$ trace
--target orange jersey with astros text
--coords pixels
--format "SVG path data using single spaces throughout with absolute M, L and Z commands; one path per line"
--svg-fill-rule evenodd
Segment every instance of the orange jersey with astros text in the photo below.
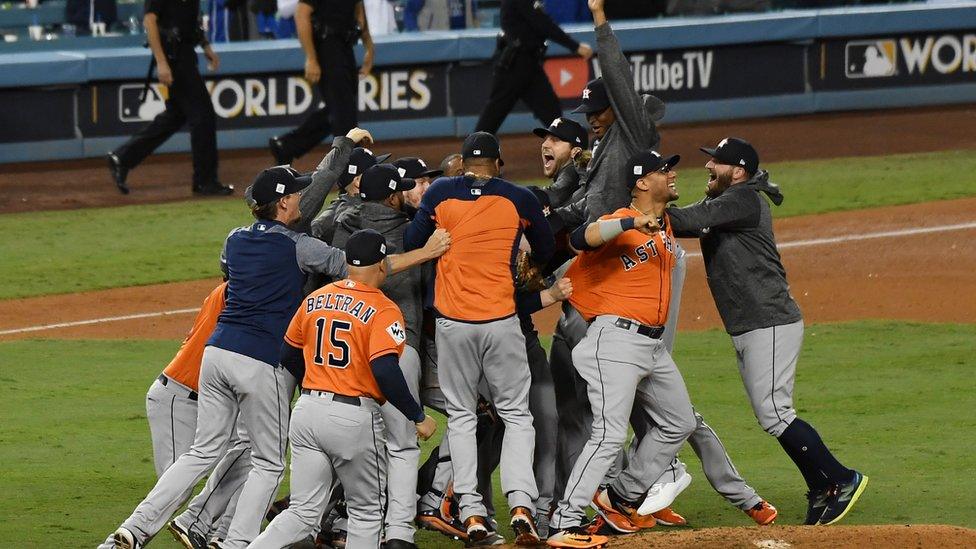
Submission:
M 224 282 L 214 288 L 204 301 L 202 306 L 195 319 L 193 325 L 175 356 L 162 373 L 196 392 L 198 388 L 202 357 L 206 344 L 218 321 L 219 316 L 225 305 L 225 290 L 228 283 Z
M 348 396 L 366 396 L 381 402 L 385 400 L 372 373 L 370 361 L 381 356 L 394 353 L 400 356 L 406 339 L 405 323 L 398 307 L 379 290 L 359 282 L 346 279 L 325 286 L 309 295 L 302 303 L 291 321 L 285 336 L 285 343 L 303 350 L 306 368 L 302 387 L 306 389 L 327 391 Z
M 596 249 L 583 251 L 572 264 L 565 276 L 573 282 L 573 292 L 569 300 L 588 322 L 599 315 L 614 315 L 630 319 L 651 326 L 665 325 L 671 298 L 671 274 L 676 261 L 674 238 L 665 214 L 665 229 L 648 236 L 635 229 L 628 230 Z M 641 212 L 628 208 L 622 208 L 599 219 L 604 220 L 641 216 Z

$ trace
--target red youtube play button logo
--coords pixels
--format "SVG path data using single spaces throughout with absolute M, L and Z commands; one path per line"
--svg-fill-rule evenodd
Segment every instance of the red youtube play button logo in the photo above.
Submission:
M 570 58 L 555 58 L 547 59 L 544 64 L 544 69 L 558 97 L 562 99 L 578 99 L 589 80 L 589 66 L 587 61 L 579 57 Z

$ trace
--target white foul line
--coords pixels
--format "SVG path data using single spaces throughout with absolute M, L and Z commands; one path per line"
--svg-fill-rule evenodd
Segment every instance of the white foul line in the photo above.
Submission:
M 780 243 L 776 246 L 780 249 L 803 247 L 874 239 L 916 235 L 972 229 L 976 229 L 976 221 L 958 224 L 895 230 L 872 233 L 856 234 L 825 238 L 795 241 Z M 701 257 L 701 252 L 689 252 L 686 257 Z
M 778 244 L 779 249 L 822 245 L 873 239 L 907 236 L 972 229 L 976 229 L 976 221 L 958 224 L 897 230 L 834 237 L 786 242 Z M 127 315 L 61 323 L 6 330 L 0 331 L 0 336 L 61 328 L 65 328 L 110 322 L 175 315 L 195 313 L 200 308 L 188 308 L 175 310 Z M 690 252 L 686 257 L 701 257 L 701 252 Z
M 197 312 L 200 308 L 191 308 L 189 309 L 183 309 L 159 312 L 143 313 L 78 321 L 36 326 L 14 329 L 0 331 L 0 335 L 6 335 L 47 330 L 52 329 L 73 327 L 100 323 L 166 316 L 172 315 L 187 314 Z

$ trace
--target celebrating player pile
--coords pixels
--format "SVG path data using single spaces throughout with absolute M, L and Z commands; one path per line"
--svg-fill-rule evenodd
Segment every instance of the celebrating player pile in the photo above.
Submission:
M 672 354 L 686 260 L 677 238 L 699 238 L 712 295 L 736 350 L 741 378 L 759 425 L 778 440 L 809 486 L 806 525 L 834 524 L 847 514 L 866 488 L 869 478 L 840 464 L 811 425 L 798 418 L 791 399 L 803 330 L 802 316 L 790 293 L 773 234 L 769 201 L 778 206 L 783 199 L 750 143 L 733 137 L 705 149 L 709 179 L 705 198 L 689 207 L 668 207 L 678 196 L 676 166 L 681 158 L 656 153 L 663 102 L 634 92 L 631 72 L 603 12 L 603 0 L 591 0 L 602 78 L 588 83 L 577 112 L 584 113 L 596 140 L 591 153 L 585 127 L 564 117 L 538 130 L 543 172 L 554 183 L 545 189 L 520 187 L 502 179 L 502 149 L 495 135 L 476 131 L 434 171 L 418 156 L 386 163 L 387 155 L 373 155 L 371 134 L 357 127 L 334 139 L 332 150 L 311 175 L 280 165 L 261 171 L 245 195 L 256 222 L 229 233 L 220 256 L 226 280 L 209 295 L 179 353 L 148 390 L 147 403 L 158 483 L 101 547 L 134 549 L 147 544 L 164 526 L 187 548 L 281 548 L 311 538 L 319 547 L 412 548 L 416 526 L 441 532 L 469 547 L 504 544 L 497 521 L 508 519 L 518 546 L 601 548 L 615 535 L 688 523 L 671 505 L 692 480 L 677 452 L 688 439 L 714 489 L 759 525 L 771 525 L 779 513 L 741 478 L 717 435 L 696 412 Z M 530 314 L 558 302 L 562 308 L 549 358 L 540 343 Z M 431 438 L 436 427 L 425 406 L 448 416 L 446 434 L 423 465 L 417 440 Z M 290 497 L 275 502 L 289 442 L 292 451 Z M 493 506 L 491 476 L 498 467 L 509 514 Z M 182 515 L 171 517 L 208 473 L 207 484 Z M 323 201 L 335 183 L 344 193 L 322 212 Z

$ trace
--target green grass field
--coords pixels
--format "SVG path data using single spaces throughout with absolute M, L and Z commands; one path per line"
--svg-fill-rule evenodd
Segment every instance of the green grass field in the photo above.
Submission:
M 159 205 L 0 215 L 0 231 L 6 236 L 0 243 L 0 281 L 0 299 L 199 279 L 218 275 L 217 258 L 221 244 L 229 229 L 252 222 L 239 199 L 182 202 Z M 969 151 L 779 163 L 767 165 L 773 180 L 782 186 L 786 199 L 775 215 L 780 217 L 966 197 L 976 195 L 976 156 Z M 705 183 L 704 170 L 691 166 L 678 171 L 683 204 L 701 198 Z
M 976 326 L 879 322 L 860 322 L 809 326 L 797 379 L 796 403 L 801 415 L 816 426 L 840 459 L 870 475 L 872 484 L 846 523 L 857 524 L 945 523 L 976 528 L 976 454 L 972 451 L 976 426 L 976 360 L 972 353 Z M 92 547 L 119 524 L 155 482 L 144 405 L 144 392 L 179 344 L 175 341 L 99 341 L 29 340 L 0 343 L 0 382 L 5 391 L 0 403 L 0 495 L 0 547 Z M 721 437 L 746 480 L 781 510 L 780 524 L 799 524 L 804 510 L 803 481 L 773 439 L 761 431 L 751 414 L 736 371 L 734 354 L 726 334 L 715 331 L 679 335 L 676 354 L 694 402 Z M 696 480 L 674 506 L 696 527 L 750 525 L 750 520 L 711 491 L 690 448 L 681 452 Z M 455 547 L 426 532 L 419 540 L 422 547 Z M 178 547 L 165 533 L 153 547 Z

